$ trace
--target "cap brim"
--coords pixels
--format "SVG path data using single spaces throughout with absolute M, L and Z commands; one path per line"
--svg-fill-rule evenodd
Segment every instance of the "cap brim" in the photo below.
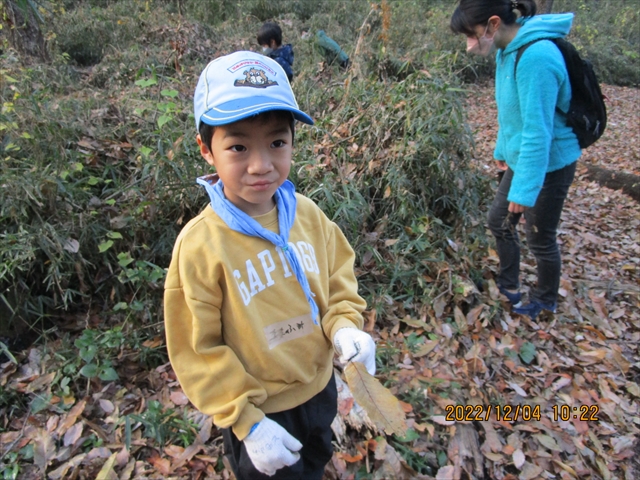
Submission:
M 270 97 L 262 97 L 259 96 L 255 97 L 234 100 L 223 104 L 207 111 L 201 116 L 200 121 L 208 125 L 214 126 L 218 126 L 236 122 L 268 111 L 279 110 L 287 111 L 291 112 L 296 120 L 311 125 L 315 124 L 313 119 L 308 115 L 300 110 L 285 103 L 276 101 Z

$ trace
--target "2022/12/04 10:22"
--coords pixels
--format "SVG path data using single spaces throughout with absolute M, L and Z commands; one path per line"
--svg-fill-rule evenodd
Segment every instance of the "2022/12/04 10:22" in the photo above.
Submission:
M 530 405 L 526 404 L 518 405 L 461 405 L 449 405 L 445 407 L 446 412 L 445 421 L 467 422 L 474 421 L 488 421 L 492 418 L 498 421 L 514 422 L 521 421 L 540 421 L 541 417 L 541 409 L 540 405 Z M 586 405 L 572 406 L 566 405 L 552 405 L 550 418 L 553 422 L 574 420 L 599 422 L 598 414 L 600 409 L 598 405 Z

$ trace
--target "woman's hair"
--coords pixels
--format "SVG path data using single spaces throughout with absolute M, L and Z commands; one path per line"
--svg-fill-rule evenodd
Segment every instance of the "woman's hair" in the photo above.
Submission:
M 276 45 L 280 46 L 282 42 L 282 31 L 278 24 L 271 22 L 265 22 L 260 29 L 257 35 L 257 41 L 259 45 L 270 45 L 271 40 L 275 40 Z
M 273 120 L 282 118 L 289 121 L 292 135 L 292 146 L 295 136 L 295 120 L 292 114 L 288 111 L 276 110 L 272 110 L 247 118 L 251 121 L 259 121 L 265 123 Z M 200 134 L 201 140 L 207 147 L 210 151 L 212 148 L 212 140 L 215 130 L 215 126 L 208 125 L 201 121 L 198 132 Z
M 460 33 L 466 35 L 475 35 L 474 28 L 479 25 L 486 25 L 490 17 L 494 16 L 499 16 L 504 24 L 511 25 L 515 23 L 518 18 L 516 11 L 518 11 L 522 17 L 530 17 L 536 15 L 536 5 L 535 0 L 460 0 L 460 4 L 453 13 L 450 24 L 450 27 L 454 33 Z

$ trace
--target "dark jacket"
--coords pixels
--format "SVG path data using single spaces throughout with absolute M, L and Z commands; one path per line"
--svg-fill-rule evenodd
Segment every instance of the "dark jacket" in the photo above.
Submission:
M 287 75 L 290 82 L 293 80 L 293 71 L 292 67 L 294 60 L 294 54 L 293 49 L 291 44 L 286 44 L 271 52 L 268 56 L 278 62 L 282 67 Z
M 320 49 L 325 57 L 326 61 L 330 64 L 337 60 L 337 62 L 342 68 L 347 68 L 349 64 L 349 56 L 344 52 L 336 41 L 326 35 L 326 34 L 323 30 L 319 30 L 316 34 L 316 44 Z

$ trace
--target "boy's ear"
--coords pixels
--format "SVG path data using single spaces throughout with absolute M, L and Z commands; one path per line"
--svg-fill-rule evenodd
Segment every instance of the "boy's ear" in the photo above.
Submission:
M 209 147 L 203 142 L 200 134 L 197 134 L 196 139 L 198 145 L 200 149 L 200 152 L 202 156 L 211 166 L 215 166 L 214 163 L 213 155 Z

